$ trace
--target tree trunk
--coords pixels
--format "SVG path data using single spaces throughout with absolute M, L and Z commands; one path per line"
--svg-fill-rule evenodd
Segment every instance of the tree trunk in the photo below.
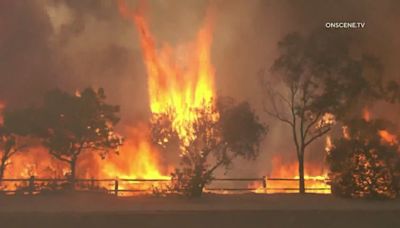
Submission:
M 2 158 L 1 160 L 0 167 L 0 181 L 2 181 L 2 179 L 3 179 L 6 166 L 6 162 L 8 158 L 7 159 L 7 154 L 5 153 Z
M 192 192 L 191 190 L 191 196 L 189 197 L 198 198 L 202 196 L 204 186 L 200 184 L 201 185 L 193 186 Z
M 301 194 L 305 194 L 305 189 L 304 172 L 304 153 L 300 153 L 298 160 L 299 164 L 298 166 L 299 172 L 299 193 Z
M 195 167 L 194 175 L 195 176 L 191 177 L 191 183 L 189 196 L 195 198 L 201 197 L 202 195 L 205 183 L 204 175 L 203 170 L 203 166 L 201 165 Z
M 3 160 L 0 165 L 0 182 L 3 180 L 5 168 L 5 163 L 3 163 Z
M 74 189 L 75 189 L 75 185 L 76 173 L 76 163 L 77 157 L 72 157 L 70 163 L 70 172 L 71 170 L 70 176 L 70 180 L 71 188 Z

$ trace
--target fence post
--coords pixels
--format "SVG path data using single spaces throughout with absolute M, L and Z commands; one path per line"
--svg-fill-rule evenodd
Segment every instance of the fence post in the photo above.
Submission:
M 92 186 L 89 186 L 93 189 L 97 189 L 95 188 L 96 184 L 95 179 L 92 177 L 90 181 L 90 185 Z
M 114 182 L 114 192 L 115 196 L 118 196 L 118 192 L 119 186 L 118 179 L 115 179 Z
M 35 177 L 33 176 L 31 176 L 29 180 L 29 194 L 32 195 L 33 195 L 33 193 L 35 189 L 34 183 Z
M 267 178 L 268 177 L 264 176 L 263 177 L 262 183 L 263 181 L 262 185 L 263 183 L 264 193 L 267 193 Z

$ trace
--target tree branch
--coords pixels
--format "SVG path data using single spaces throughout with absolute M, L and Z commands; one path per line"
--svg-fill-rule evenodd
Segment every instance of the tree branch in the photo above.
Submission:
M 8 157 L 10 158 L 11 157 L 15 154 L 19 152 L 23 149 L 29 146 L 26 144 L 24 144 L 19 146 L 15 148 L 14 148 L 12 152 L 10 152 Z
M 61 157 L 63 156 L 56 153 L 52 150 L 48 150 L 50 151 L 48 152 L 56 158 L 62 161 L 69 163 L 72 161 L 65 158 Z
M 306 138 L 308 134 L 310 129 L 314 124 L 318 122 L 319 118 L 322 116 L 322 112 L 320 112 L 316 115 L 315 119 L 312 120 L 307 126 L 304 133 L 304 138 Z
M 294 126 L 292 125 L 294 124 L 287 119 L 283 117 L 278 113 L 274 113 L 268 110 L 265 110 L 266 113 L 271 116 L 281 121 L 290 125 L 290 126 Z
M 209 175 L 215 171 L 219 166 L 228 161 L 231 162 L 234 158 L 238 156 L 236 153 L 235 155 L 230 158 L 221 159 L 221 160 L 214 165 L 211 169 L 207 171 L 206 175 Z
M 292 130 L 293 138 L 295 143 L 297 155 L 299 156 L 300 152 L 300 149 L 298 141 L 297 130 L 296 118 L 295 107 L 295 98 L 297 91 L 294 87 L 294 85 L 293 84 L 290 88 L 291 94 L 291 108 L 290 106 L 292 117 L 292 123 L 293 121 Z
M 311 138 L 305 143 L 305 147 L 309 145 L 312 142 L 318 138 L 322 136 L 331 130 L 331 127 L 330 126 L 328 127 L 324 130 L 320 131 L 319 133 L 315 135 Z

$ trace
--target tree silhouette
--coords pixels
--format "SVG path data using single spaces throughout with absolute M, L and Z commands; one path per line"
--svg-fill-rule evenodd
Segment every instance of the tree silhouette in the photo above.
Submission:
M 174 189 L 181 191 L 186 195 L 190 197 L 197 197 L 201 196 L 205 185 L 212 180 L 214 171 L 220 167 L 228 167 L 236 157 L 241 157 L 247 159 L 255 159 L 258 155 L 260 142 L 266 132 L 266 128 L 261 124 L 248 103 L 244 102 L 235 105 L 232 100 L 227 99 L 223 102 L 220 102 L 218 108 L 193 110 L 198 119 L 190 126 L 188 126 L 193 133 L 193 137 L 188 142 L 180 141 L 179 146 L 181 153 L 181 168 L 176 169 L 172 175 L 173 185 Z M 157 117 L 158 121 L 153 122 L 153 138 L 156 143 L 164 146 L 177 140 L 178 136 L 174 131 L 167 115 L 162 117 Z
M 263 90 L 265 94 L 264 109 L 269 115 L 290 126 L 292 138 L 296 149 L 299 167 L 299 185 L 300 193 L 305 193 L 304 172 L 304 155 L 308 146 L 331 130 L 336 121 L 343 118 L 354 109 L 368 101 L 368 97 L 379 97 L 382 91 L 381 80 L 378 73 L 381 69 L 379 62 L 374 58 L 366 56 L 355 59 L 349 54 L 348 40 L 343 37 L 329 33 L 315 33 L 305 37 L 297 33 L 293 33 L 286 36 L 278 45 L 281 54 L 275 61 L 270 71 L 279 77 L 272 79 L 263 72 L 262 79 Z
M 10 160 L 13 156 L 19 152 L 20 152 L 28 146 L 27 143 L 26 137 L 21 136 L 17 134 L 11 129 L 7 127 L 8 123 L 9 122 L 3 122 L 0 126 L 0 183 L 4 176 L 6 168 L 8 165 Z
M 29 134 L 40 138 L 44 147 L 46 147 L 52 156 L 61 161 L 68 163 L 70 167 L 70 177 L 71 183 L 74 183 L 76 176 L 76 166 L 79 156 L 83 153 L 97 153 L 103 158 L 111 151 L 118 152 L 119 147 L 122 143 L 122 138 L 114 132 L 114 126 L 118 123 L 119 119 L 117 115 L 119 111 L 119 107 L 105 103 L 106 96 L 103 89 L 95 90 L 88 88 L 79 93 L 72 95 L 58 90 L 50 91 L 45 95 L 43 105 L 38 108 L 30 108 L 16 111 L 8 117 L 17 131 L 22 134 Z
M 361 119 L 354 119 L 346 123 L 345 132 L 342 137 L 334 140 L 333 147 L 329 152 L 327 159 L 331 171 L 330 175 L 333 193 L 341 196 L 363 198 L 394 198 L 397 194 L 398 183 L 400 174 L 400 166 L 399 145 L 396 140 L 388 141 L 381 137 L 380 133 L 387 130 L 388 123 L 382 120 L 376 120 L 368 121 Z

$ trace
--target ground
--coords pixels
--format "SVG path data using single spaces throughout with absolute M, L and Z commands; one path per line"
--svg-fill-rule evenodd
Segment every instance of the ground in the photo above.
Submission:
M 380 201 L 343 199 L 328 195 L 318 195 L 308 194 L 303 196 L 296 194 L 282 194 L 260 195 L 254 194 L 232 195 L 206 195 L 200 199 L 188 199 L 174 196 L 166 197 L 145 196 L 135 197 L 118 197 L 107 195 L 83 193 L 85 194 L 27 196 L 0 196 L 0 227 L 113 227 L 186 227 L 204 227 L 208 228 L 219 227 L 342 227 L 400 227 L 400 200 Z

